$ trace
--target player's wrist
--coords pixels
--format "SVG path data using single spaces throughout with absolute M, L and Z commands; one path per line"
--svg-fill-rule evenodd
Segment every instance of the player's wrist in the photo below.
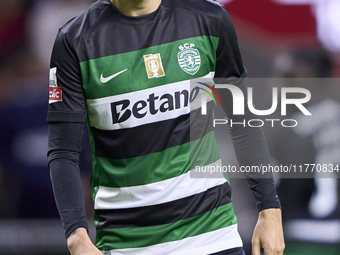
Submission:
M 274 217 L 280 217 L 281 219 L 281 209 L 279 208 L 270 208 L 262 210 L 259 213 L 259 217 L 263 218 Z
M 268 208 L 270 209 L 266 209 L 259 212 L 258 220 L 261 221 L 265 221 L 271 224 L 277 224 L 281 226 L 282 226 L 282 213 L 280 208 Z
M 91 241 L 85 228 L 78 228 L 72 232 L 67 239 L 67 244 L 68 248 L 70 251 L 72 253 L 81 247 L 82 247 L 88 243 L 88 242 L 92 242 Z

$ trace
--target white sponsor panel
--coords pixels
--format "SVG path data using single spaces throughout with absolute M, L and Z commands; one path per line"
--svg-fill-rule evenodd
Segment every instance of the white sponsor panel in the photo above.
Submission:
M 146 89 L 114 96 L 97 99 L 91 99 L 87 100 L 88 111 L 91 126 L 103 130 L 115 130 L 136 127 L 142 125 L 176 118 L 182 115 L 188 114 L 192 110 L 197 109 L 201 107 L 201 102 L 200 97 L 204 94 L 202 93 L 193 96 L 198 96 L 192 102 L 191 97 L 192 86 L 190 80 L 186 80 L 153 88 Z M 215 72 L 211 72 L 206 76 L 202 77 L 206 82 L 206 78 L 213 78 Z

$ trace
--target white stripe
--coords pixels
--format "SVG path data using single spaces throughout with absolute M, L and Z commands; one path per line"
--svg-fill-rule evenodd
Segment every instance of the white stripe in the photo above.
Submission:
M 176 241 L 168 242 L 151 246 L 138 248 L 134 248 L 118 249 L 102 253 L 106 255 L 160 255 L 158 254 L 167 255 L 205 255 L 225 250 L 243 246 L 242 241 L 238 233 L 237 228 L 237 224 L 228 227 L 191 237 Z
M 220 185 L 226 182 L 222 172 L 220 174 L 220 178 L 197 178 L 190 178 L 190 172 L 197 170 L 192 170 L 179 176 L 162 181 L 145 185 L 133 186 L 129 187 L 115 188 L 100 186 L 95 198 L 94 205 L 95 209 L 113 209 L 130 208 L 153 205 L 172 201 L 203 192 L 210 188 Z M 212 166 L 222 165 L 221 159 L 207 166 L 214 165 Z
M 188 114 L 190 110 L 199 109 L 201 100 L 199 95 L 191 104 L 190 101 L 190 92 L 194 87 L 189 80 L 174 83 L 124 94 L 97 99 L 91 99 L 87 100 L 88 111 L 89 115 L 90 125 L 98 129 L 105 130 L 114 130 L 135 127 L 142 125 L 176 118 L 182 115 Z M 115 107 L 118 114 L 120 119 L 126 111 L 131 113 L 128 119 L 120 123 L 113 124 L 111 103 L 122 101 L 123 100 L 129 100 L 129 104 L 123 111 L 121 103 Z M 186 89 L 189 93 L 189 101 L 188 105 L 184 107 L 184 96 L 181 94 L 179 98 L 180 102 L 180 108 L 176 109 L 175 104 L 175 92 L 180 92 Z M 161 112 L 159 109 L 161 105 L 169 100 L 160 97 L 165 94 L 170 94 L 173 99 L 173 105 L 174 109 Z M 155 110 L 157 110 L 157 114 L 150 114 L 148 98 L 152 94 L 158 98 L 154 100 Z M 145 116 L 140 118 L 135 117 L 132 113 L 132 107 L 138 102 L 140 102 L 135 107 L 138 111 L 139 114 L 145 114 Z M 199 79 L 203 79 L 212 78 L 214 77 L 214 72 L 210 72 L 209 74 Z M 140 101 L 144 101 L 144 105 L 143 105 Z

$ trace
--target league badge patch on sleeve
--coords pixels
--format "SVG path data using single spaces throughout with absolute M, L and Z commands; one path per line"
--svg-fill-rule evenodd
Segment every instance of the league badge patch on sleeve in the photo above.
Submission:
M 62 88 L 57 86 L 57 75 L 56 77 L 57 68 L 55 67 L 51 69 L 50 68 L 49 83 L 49 104 L 62 101 Z

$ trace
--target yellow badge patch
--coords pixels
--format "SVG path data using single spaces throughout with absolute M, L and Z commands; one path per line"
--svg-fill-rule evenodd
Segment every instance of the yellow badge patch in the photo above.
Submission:
M 165 76 L 165 74 L 161 59 L 160 53 L 156 53 L 158 54 L 151 54 L 145 55 L 143 56 L 146 69 L 147 75 L 149 79 L 153 78 L 157 78 Z

